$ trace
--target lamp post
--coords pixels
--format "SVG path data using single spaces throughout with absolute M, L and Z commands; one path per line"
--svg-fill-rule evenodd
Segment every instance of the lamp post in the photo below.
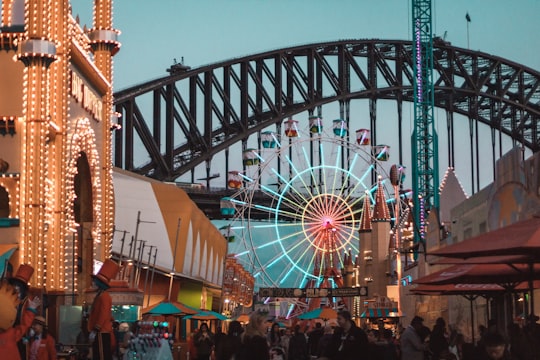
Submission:
M 146 270 L 145 278 L 144 289 L 143 293 L 146 294 L 147 287 L 149 274 L 150 270 L 150 266 L 151 256 L 153 249 L 157 246 L 151 245 L 150 244 L 149 248 L 147 265 Z M 148 299 L 150 296 L 150 294 L 148 294 Z
M 155 268 L 157 256 L 158 247 L 155 247 L 154 257 L 152 269 L 152 274 L 150 282 L 150 288 L 149 292 L 152 293 L 153 287 L 154 278 L 155 272 Z M 149 306 L 150 300 L 150 296 L 148 296 L 147 299 L 147 307 Z
M 119 263 L 121 267 L 120 279 L 124 279 L 125 267 L 123 263 L 123 254 L 125 243 L 125 239 L 128 232 L 126 230 L 120 231 L 115 229 L 114 232 L 122 232 L 123 234 L 121 241 L 121 247 L 119 257 Z
M 130 252 L 129 257 L 132 261 L 133 260 L 135 256 L 135 249 L 137 244 L 138 238 L 139 225 L 142 223 L 156 223 L 152 221 L 144 221 L 140 219 L 141 213 L 141 211 L 138 211 L 137 216 L 135 234 L 131 241 L 130 246 Z M 132 274 L 135 275 L 130 277 L 130 286 L 133 287 L 135 286 L 135 278 L 139 275 L 137 274 Z M 136 263 L 139 267 L 140 263 L 140 262 Z

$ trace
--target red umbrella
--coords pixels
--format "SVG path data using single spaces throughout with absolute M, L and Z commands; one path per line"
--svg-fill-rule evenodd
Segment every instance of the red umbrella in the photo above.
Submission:
M 473 284 L 497 284 L 506 287 L 515 288 L 516 285 L 527 280 L 532 276 L 533 280 L 540 279 L 540 264 L 534 264 L 532 273 L 529 272 L 529 268 L 527 264 L 514 264 L 510 266 L 507 264 L 462 264 L 458 265 L 454 265 L 412 281 L 416 284 L 429 284 L 433 285 L 466 283 Z
M 454 284 L 421 284 L 409 290 L 415 294 L 430 295 L 486 295 L 499 293 L 509 290 L 499 284 L 489 283 L 482 284 L 464 283 L 458 283 Z M 525 281 L 514 287 L 514 291 L 522 291 L 528 289 L 528 285 Z M 534 289 L 540 288 L 540 281 L 536 280 L 534 284 Z
M 429 261 L 430 264 L 435 265 L 450 265 L 461 264 L 459 265 L 468 264 L 514 264 L 518 263 L 521 264 L 525 263 L 529 263 L 530 257 L 526 255 L 508 255 L 504 256 L 483 256 L 467 258 L 467 259 L 449 257 L 439 258 L 435 260 Z
M 431 255 L 467 259 L 469 258 L 483 256 L 495 256 L 520 255 L 529 261 L 537 259 L 540 259 L 540 217 L 533 217 L 533 218 L 515 223 L 508 226 L 479 235 L 449 246 L 430 252 Z
M 499 229 L 488 232 L 449 246 L 431 252 L 430 255 L 464 259 L 473 263 L 477 257 L 477 261 L 490 261 L 480 259 L 487 257 L 499 256 L 503 257 L 510 256 L 517 256 L 512 259 L 507 259 L 506 264 L 513 267 L 518 263 L 527 265 L 528 272 L 524 274 L 522 280 L 528 280 L 529 284 L 530 302 L 530 313 L 534 315 L 534 300 L 533 281 L 536 277 L 535 263 L 540 262 L 540 217 L 535 216 L 530 219 L 517 222 Z

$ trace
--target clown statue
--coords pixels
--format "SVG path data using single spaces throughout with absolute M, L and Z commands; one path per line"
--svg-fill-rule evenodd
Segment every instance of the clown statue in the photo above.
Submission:
M 0 280 L 0 343 L 1 355 L 3 359 L 17 360 L 21 360 L 17 343 L 21 340 L 32 324 L 40 302 L 39 296 L 27 301 L 27 305 L 23 311 L 22 316 L 18 325 L 14 325 L 17 315 L 17 309 L 20 302 L 18 295 L 14 287 L 7 280 Z
M 107 291 L 110 287 L 110 281 L 115 277 L 119 270 L 119 265 L 110 259 L 107 259 L 100 270 L 96 275 L 92 275 L 94 285 L 98 288 L 98 291 L 92 305 L 88 320 L 88 331 L 90 332 L 89 339 L 92 344 L 92 355 L 94 360 L 112 360 L 111 338 L 112 336 L 112 299 L 110 295 Z
M 8 282 L 14 289 L 18 299 L 17 314 L 15 319 L 14 326 L 21 324 L 24 311 L 27 306 L 28 298 L 28 294 L 29 288 L 28 284 L 34 272 L 34 268 L 27 264 L 21 264 L 18 269 L 15 275 L 8 278 Z M 23 341 L 19 341 L 18 345 L 20 357 L 26 360 L 26 345 Z
M 33 275 L 34 269 L 33 267 L 27 264 L 22 264 L 18 269 L 15 275 L 7 279 L 9 283 L 13 287 L 17 295 L 19 301 L 18 312 L 17 318 L 14 325 L 20 324 L 22 311 L 28 298 L 28 292 L 29 288 L 28 283 Z

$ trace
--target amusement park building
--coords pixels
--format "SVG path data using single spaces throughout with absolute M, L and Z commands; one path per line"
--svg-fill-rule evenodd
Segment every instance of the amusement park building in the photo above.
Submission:
M 126 256 L 131 236 L 135 238 L 132 255 L 145 240 L 147 250 L 160 248 L 154 264 L 160 275 L 184 274 L 183 294 L 196 294 L 193 306 L 211 308 L 211 300 L 222 280 L 226 243 L 222 235 L 194 205 L 183 191 L 173 186 L 134 177 L 120 171 L 115 172 L 113 187 L 112 134 L 118 129 L 117 116 L 113 111 L 113 56 L 119 51 L 118 32 L 112 25 L 112 0 L 94 1 L 94 28 L 84 30 L 72 15 L 69 1 L 2 1 L 0 28 L 0 198 L 0 251 L 7 256 L 14 271 L 21 264 L 30 264 L 36 270 L 30 281 L 31 291 L 47 296 L 46 314 L 51 332 L 61 341 L 62 334 L 55 334 L 60 327 L 72 335 L 79 331 L 82 307 L 92 303 L 91 278 L 102 262 L 112 256 L 124 257 L 126 268 L 121 271 L 120 279 L 113 283 L 113 304 L 143 306 L 164 298 L 172 289 L 157 278 L 154 288 L 155 298 L 143 298 L 141 290 L 147 279 L 141 256 Z M 180 284 L 175 282 L 172 296 L 176 297 Z M 121 243 L 121 230 L 126 230 L 127 240 Z M 75 318 L 72 324 L 61 323 L 66 318 Z M 138 261 L 139 268 L 126 265 Z
M 173 299 L 197 308 L 218 309 L 224 272 L 225 257 L 227 250 L 227 240 L 189 197 L 186 192 L 174 185 L 154 180 L 119 169 L 114 169 L 114 180 L 116 207 L 116 232 L 113 244 L 113 254 L 120 259 L 129 259 L 139 263 L 141 273 L 138 277 L 138 288 L 143 289 L 146 295 L 144 305 L 151 304 L 167 299 L 167 290 L 151 289 L 146 273 L 146 268 L 153 268 L 159 275 L 168 277 L 172 274 L 176 280 L 171 290 Z
M 94 22 L 92 30 L 83 29 L 72 15 L 68 1 L 2 1 L 0 41 L 0 156 L 3 160 L 0 175 L 0 209 L 1 215 L 0 240 L 3 251 L 16 249 L 10 259 L 14 268 L 23 263 L 31 265 L 35 270 L 29 286 L 47 294 L 49 324 L 54 330 L 62 305 L 81 305 L 85 300 L 85 290 L 90 287 L 95 264 L 103 261 L 110 256 L 114 227 L 114 201 L 111 154 L 111 135 L 115 120 L 112 110 L 112 59 L 119 49 L 118 32 L 112 26 L 112 0 L 94 1 Z
M 500 159 L 496 165 L 494 182 L 475 194 L 462 201 L 455 202 L 459 197 L 459 184 L 454 176 L 446 176 L 441 185 L 441 201 L 440 220 L 430 216 L 425 250 L 428 254 L 447 245 L 458 243 L 464 240 L 540 215 L 540 177 L 538 171 L 540 167 L 540 156 L 537 152 L 525 160 L 522 148 L 516 147 Z M 488 318 L 499 320 L 501 328 L 506 324 L 515 320 L 508 318 L 515 308 L 521 313 L 526 313 L 527 309 L 518 309 L 522 302 L 515 303 L 516 297 L 502 295 L 494 301 L 481 301 L 477 300 L 472 303 L 474 316 L 471 321 L 470 311 L 471 303 L 461 295 L 447 296 L 419 295 L 415 296 L 404 296 L 403 311 L 407 314 L 423 316 L 428 325 L 433 325 L 437 317 L 444 317 L 447 322 L 460 330 L 470 341 L 473 335 L 471 329 L 487 324 Z M 419 254 L 418 262 L 404 273 L 416 279 L 447 267 L 449 265 L 432 265 L 437 259 Z M 402 292 L 408 295 L 414 286 L 405 286 Z M 538 290 L 535 290 L 535 304 L 534 308 L 538 309 Z M 454 189 L 449 192 L 449 186 Z M 406 317 L 404 324 L 408 323 Z M 464 197 L 463 191 L 460 197 Z

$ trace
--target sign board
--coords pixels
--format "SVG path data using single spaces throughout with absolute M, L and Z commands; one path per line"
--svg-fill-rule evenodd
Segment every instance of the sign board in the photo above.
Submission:
M 343 297 L 368 296 L 368 290 L 366 286 L 359 287 L 331 288 L 259 288 L 259 296 L 266 297 L 296 298 L 313 298 L 336 297 Z

